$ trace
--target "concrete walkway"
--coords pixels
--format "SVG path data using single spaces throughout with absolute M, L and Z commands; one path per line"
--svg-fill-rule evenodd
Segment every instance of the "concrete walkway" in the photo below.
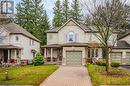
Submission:
M 90 78 L 88 74 L 88 72 L 86 68 L 87 67 L 82 66 L 78 67 L 62 66 L 59 68 L 59 69 L 50 76 L 42 83 L 41 82 L 40 86 L 92 86 L 92 84 Z

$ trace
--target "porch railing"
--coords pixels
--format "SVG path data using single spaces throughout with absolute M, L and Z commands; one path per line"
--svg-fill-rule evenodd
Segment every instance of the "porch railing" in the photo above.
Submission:
M 62 62 L 63 61 L 56 57 L 50 58 L 52 57 L 46 57 L 48 58 L 44 58 L 44 62 L 47 64 L 58 64 Z

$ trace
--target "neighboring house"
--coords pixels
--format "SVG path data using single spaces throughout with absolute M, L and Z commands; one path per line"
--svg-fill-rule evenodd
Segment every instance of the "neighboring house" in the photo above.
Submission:
M 112 60 L 113 60 L 117 61 L 124 65 L 130 65 L 130 33 L 128 33 L 122 36 L 122 37 L 118 39 L 117 45 L 115 48 L 114 46 L 113 53 L 111 54 L 112 58 L 111 56 Z
M 18 25 L 14 23 L 10 23 L 6 24 L 0 25 L 0 60 L 1 60 L 6 63 L 8 62 L 13 63 L 20 62 L 20 60 L 23 61 L 32 61 L 34 56 L 36 52 L 40 52 L 40 44 L 38 39 L 34 37 L 34 36 Z
M 64 25 L 59 28 L 52 29 L 48 31 L 47 32 L 47 45 L 43 46 L 44 52 L 45 63 L 50 64 L 54 64 L 71 65 L 85 65 L 87 61 L 88 60 L 93 58 L 98 60 L 98 59 L 102 58 L 102 47 L 100 42 L 96 36 L 94 35 L 97 34 L 97 35 L 99 34 L 98 31 L 92 31 L 85 26 L 78 23 L 72 19 L 69 19 Z M 116 41 L 117 40 L 117 33 L 113 33 L 109 40 L 109 44 L 110 46 L 114 45 L 115 49 L 115 51 L 118 46 L 119 42 Z M 114 53 L 110 56 L 114 59 L 112 60 L 116 60 L 119 54 L 112 52 Z M 115 44 L 113 40 L 114 40 L 117 42 Z M 116 58 L 115 56 L 117 54 Z M 93 28 L 95 27 L 90 27 Z M 122 50 L 121 51 L 122 53 Z M 121 57 L 122 59 L 122 56 Z

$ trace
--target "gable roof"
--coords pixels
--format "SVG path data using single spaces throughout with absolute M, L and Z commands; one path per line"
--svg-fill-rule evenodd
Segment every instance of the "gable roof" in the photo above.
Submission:
M 26 30 L 20 26 L 14 23 L 9 23 L 7 24 L 3 24 L 2 26 L 11 34 L 21 34 L 26 36 L 39 42 L 39 40 Z
M 130 44 L 129 44 L 125 41 L 118 41 L 117 44 L 117 46 L 113 48 L 116 49 L 129 49 L 130 48 Z
M 127 33 L 119 37 L 118 40 L 122 39 L 128 36 L 129 34 L 130 36 L 130 32 L 128 31 Z
M 83 24 L 80 24 L 73 19 L 72 18 L 68 20 L 65 24 L 58 28 L 59 27 L 51 29 L 46 32 L 49 33 L 56 33 L 69 23 L 71 21 L 81 28 L 84 32 L 93 32 L 88 28 L 87 27 L 87 26 Z M 91 27 L 93 28 L 93 26 L 88 26 Z
M 22 48 L 17 46 L 11 45 L 0 45 L 0 49 L 22 49 Z

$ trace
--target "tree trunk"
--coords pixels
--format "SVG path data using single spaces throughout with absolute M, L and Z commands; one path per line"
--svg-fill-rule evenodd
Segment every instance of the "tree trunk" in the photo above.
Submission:
M 110 48 L 106 47 L 105 47 L 104 51 L 105 49 L 105 53 L 106 65 L 106 71 L 108 74 L 110 65 L 109 62 L 109 49 Z

